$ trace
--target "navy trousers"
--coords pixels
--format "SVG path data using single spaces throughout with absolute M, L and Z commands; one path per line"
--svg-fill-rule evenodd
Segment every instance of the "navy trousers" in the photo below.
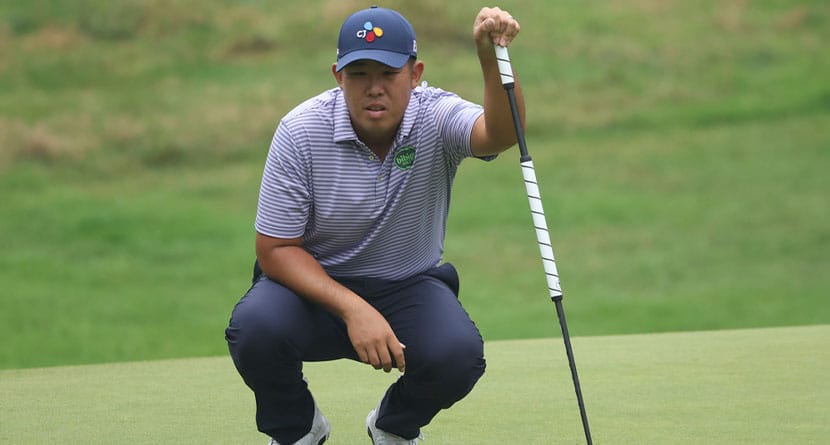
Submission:
M 387 391 L 382 400 L 376 424 L 379 428 L 408 439 L 419 436 L 421 427 L 429 423 L 440 410 L 448 408 L 469 393 L 484 371 L 483 342 L 478 330 L 458 300 L 458 275 L 452 264 L 446 263 L 423 274 L 399 281 L 372 279 L 343 279 L 338 281 L 365 299 L 386 318 L 399 340 L 405 344 L 406 371 Z M 282 443 L 290 444 L 307 434 L 311 427 L 314 402 L 302 374 L 302 362 L 358 358 L 349 340 L 344 321 L 256 271 L 253 285 L 234 308 L 226 334 L 231 356 L 243 380 L 254 391 L 256 402 L 256 421 L 259 430 Z

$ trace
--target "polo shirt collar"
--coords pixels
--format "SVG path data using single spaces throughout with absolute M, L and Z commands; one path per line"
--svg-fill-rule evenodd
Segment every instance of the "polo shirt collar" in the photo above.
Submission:
M 354 141 L 358 139 L 353 127 L 352 126 L 348 109 L 345 102 L 342 90 L 338 87 L 335 92 L 334 109 L 334 130 L 333 137 L 335 143 Z

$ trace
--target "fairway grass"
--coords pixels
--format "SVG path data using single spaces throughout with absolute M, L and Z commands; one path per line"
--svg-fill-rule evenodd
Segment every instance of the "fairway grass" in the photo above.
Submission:
M 830 369 L 830 325 L 803 327 L 574 338 L 573 343 L 594 439 L 597 444 L 820 444 L 830 437 L 830 384 L 826 378 Z M 267 442 L 253 424 L 253 396 L 236 375 L 229 357 L 206 358 L 0 371 L 0 444 L 77 443 L 210 443 L 223 444 Z M 423 430 L 429 444 L 574 444 L 585 443 L 561 338 L 487 342 L 488 371 L 471 395 L 450 410 L 442 413 Z M 318 403 L 332 423 L 331 445 L 368 443 L 362 422 L 395 375 L 380 373 L 350 361 L 339 362 L 307 365 L 305 372 Z

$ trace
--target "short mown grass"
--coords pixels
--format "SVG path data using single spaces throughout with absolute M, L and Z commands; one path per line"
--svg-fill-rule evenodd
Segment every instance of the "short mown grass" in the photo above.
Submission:
M 830 431 L 826 418 L 830 389 L 826 383 L 827 343 L 830 338 L 829 326 L 800 327 L 576 338 L 574 346 L 593 443 L 792 445 L 823 443 Z M 206 442 L 228 444 L 266 442 L 267 438 L 255 430 L 253 394 L 241 382 L 229 357 L 218 357 L 0 371 L 0 391 L 4 396 L 0 411 L 5 426 L 0 431 L 0 442 L 11 444 L 62 442 L 92 444 L 122 442 L 141 444 Z M 585 444 L 585 440 L 569 370 L 560 339 L 543 339 L 495 341 L 486 344 L 487 371 L 469 396 L 441 414 L 423 429 L 426 444 Z M 358 363 L 343 361 L 306 364 L 304 371 L 316 401 L 332 424 L 331 444 L 369 444 L 363 419 L 398 375 L 385 374 Z

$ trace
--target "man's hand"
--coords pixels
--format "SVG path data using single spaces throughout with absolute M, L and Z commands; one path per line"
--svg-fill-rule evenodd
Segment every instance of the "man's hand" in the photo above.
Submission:
M 361 361 L 371 365 L 376 369 L 382 369 L 389 373 L 394 366 L 401 372 L 405 371 L 404 345 L 400 343 L 390 326 L 383 316 L 368 304 L 350 312 L 344 319 L 350 340 Z
M 388 372 L 395 366 L 403 373 L 405 369 L 404 345 L 400 343 L 385 318 L 361 297 L 329 277 L 317 260 L 302 247 L 302 238 L 286 239 L 272 238 L 258 233 L 256 242 L 257 256 L 264 272 L 273 279 L 343 319 L 346 324 L 350 340 L 361 361 Z
M 475 20 L 473 28 L 473 36 L 478 48 L 483 49 L 492 45 L 497 45 L 507 47 L 520 31 L 519 23 L 507 12 L 497 7 L 493 8 L 485 8 L 481 9 Z
M 482 8 L 475 20 L 473 28 L 473 35 L 483 75 L 484 87 L 483 115 L 475 122 L 470 142 L 473 154 L 478 157 L 499 154 L 517 142 L 517 136 L 513 126 L 512 113 L 508 98 L 504 91 L 494 47 L 495 45 L 507 47 L 519 33 L 520 27 L 518 22 L 507 12 L 497 8 Z M 518 111 L 523 127 L 525 110 L 523 96 L 515 71 L 513 89 L 518 107 Z

